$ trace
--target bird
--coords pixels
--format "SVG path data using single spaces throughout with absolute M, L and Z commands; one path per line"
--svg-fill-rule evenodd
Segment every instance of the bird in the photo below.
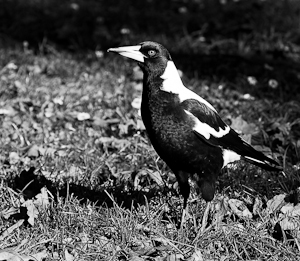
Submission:
M 136 45 L 111 48 L 106 50 L 137 61 L 143 73 L 143 86 L 141 108 L 141 116 L 151 143 L 158 155 L 169 167 L 175 175 L 179 185 L 179 190 L 183 198 L 183 211 L 181 221 L 182 227 L 187 210 L 187 203 L 190 193 L 189 179 L 193 180 L 200 191 L 202 197 L 207 203 L 202 222 L 201 231 L 205 229 L 210 203 L 214 198 L 217 178 L 222 169 L 229 164 L 242 159 L 269 171 L 278 171 L 283 170 L 279 163 L 255 149 L 248 143 L 233 129 L 222 120 L 217 111 L 210 103 L 191 90 L 185 87 L 168 50 L 161 44 L 151 41 L 145 41 Z

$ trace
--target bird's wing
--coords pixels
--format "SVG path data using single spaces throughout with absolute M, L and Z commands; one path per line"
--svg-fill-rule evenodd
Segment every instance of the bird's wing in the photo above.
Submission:
M 224 123 L 224 122 L 217 113 L 205 104 L 198 100 L 192 99 L 189 99 L 182 101 L 181 106 L 187 115 L 194 123 L 193 129 L 197 135 L 202 139 L 209 144 L 213 146 L 220 146 L 225 148 L 229 147 L 222 143 L 222 137 L 224 137 L 230 133 L 231 129 L 228 125 Z
M 181 105 L 183 109 L 189 118 L 193 120 L 194 124 L 193 129 L 194 133 L 202 140 L 212 146 L 216 146 L 220 147 L 224 150 L 231 151 L 241 156 L 246 160 L 252 163 L 264 168 L 273 170 L 279 168 L 273 167 L 280 165 L 275 161 L 266 156 L 262 153 L 256 150 L 249 144 L 241 138 L 239 134 L 237 133 L 225 123 L 221 118 L 216 111 L 213 110 L 205 104 L 200 102 L 199 100 L 191 99 L 187 99 L 182 102 Z

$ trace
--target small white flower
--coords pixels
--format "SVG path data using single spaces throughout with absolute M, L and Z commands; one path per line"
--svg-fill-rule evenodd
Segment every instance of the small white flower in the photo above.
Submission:
M 75 10 L 75 11 L 79 9 L 79 5 L 76 3 L 71 3 L 70 6 L 71 9 Z
M 130 34 L 130 29 L 128 28 L 122 28 L 120 31 L 121 34 L 126 35 L 126 34 Z
M 278 86 L 278 82 L 274 79 L 270 79 L 268 82 L 268 84 L 271 88 L 276 89 Z
M 188 12 L 188 9 L 184 6 L 183 6 L 178 9 L 179 13 L 184 14 Z
M 63 105 L 63 97 L 56 97 L 53 99 L 53 103 L 61 105 Z
M 243 95 L 243 99 L 248 100 L 254 100 L 255 98 L 249 94 L 248 93 Z
M 8 63 L 6 66 L 6 68 L 10 70 L 14 70 L 18 69 L 18 66 L 11 62 L 12 63 Z
M 97 58 L 102 58 L 104 56 L 104 52 L 102 51 L 95 51 L 95 54 Z
M 90 119 L 90 114 L 85 112 L 79 112 L 77 115 L 77 119 L 80 121 L 82 121 Z
M 257 83 L 257 79 L 256 78 L 252 76 L 248 76 L 247 79 L 249 84 L 252 85 L 256 85 Z

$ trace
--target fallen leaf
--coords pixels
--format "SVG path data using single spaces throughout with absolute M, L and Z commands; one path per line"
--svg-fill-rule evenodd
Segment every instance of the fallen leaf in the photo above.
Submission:
M 67 170 L 66 176 L 77 180 L 80 179 L 81 179 L 83 172 L 80 168 L 74 165 L 71 165 L 71 166 L 68 171 Z
M 23 258 L 16 252 L 9 250 L 2 250 L 4 251 L 0 251 L 0 261 L 23 261 Z
M 148 173 L 151 178 L 160 186 L 163 186 L 164 184 L 163 180 L 161 176 L 160 172 L 156 171 L 149 171 Z
M 299 217 L 300 215 L 300 204 L 295 205 L 291 203 L 288 203 L 288 204 L 284 206 L 281 208 L 281 212 L 285 214 L 290 217 Z
M 67 249 L 66 248 L 64 252 L 65 258 L 65 260 L 68 261 L 72 261 L 76 258 L 74 256 L 69 253 Z
M 181 254 L 172 254 L 168 256 L 167 256 L 165 260 L 168 261 L 175 261 L 184 260 L 184 256 Z
M 300 220 L 295 218 L 285 217 L 287 218 L 285 218 L 279 222 L 280 225 L 283 230 L 298 230 L 299 232 L 300 226 Z
M 48 255 L 46 251 L 45 250 L 35 254 L 29 255 L 21 255 L 18 253 L 9 249 L 7 250 L 3 249 L 5 250 L 0 250 L 0 261 L 36 261 L 40 261 L 46 258 L 47 258 Z
M 7 219 L 13 215 L 19 212 L 19 208 L 13 207 L 8 208 L 10 209 L 3 210 L 0 212 L 0 216 L 2 216 L 6 219 Z
M 31 146 L 27 153 L 27 156 L 30 157 L 38 157 L 40 154 L 39 150 L 39 146 L 35 144 L 32 146 Z
M 203 256 L 202 258 L 202 254 L 200 250 L 195 250 L 195 251 L 192 255 L 192 256 L 185 260 L 190 261 L 204 261 Z
M 221 224 L 220 223 L 224 218 L 227 213 L 228 215 L 228 204 L 229 198 L 227 197 L 223 197 L 219 199 L 221 200 L 217 200 L 216 204 L 213 204 L 214 210 L 213 212 L 215 213 L 213 217 L 213 223 L 217 225 Z
M 5 67 L 10 70 L 17 70 L 18 68 L 18 66 L 12 62 L 8 63 Z
M 36 260 L 34 261 L 41 261 L 47 258 L 48 256 L 48 254 L 46 250 L 44 250 L 35 254 L 30 255 L 30 257 L 34 257 Z M 29 259 L 32 260 L 32 259 L 33 258 Z
M 253 214 L 255 215 L 259 215 L 261 213 L 263 204 L 262 200 L 258 197 L 256 197 L 254 201 L 253 210 Z
M 249 134 L 254 135 L 252 134 L 256 134 L 258 131 L 258 127 L 253 123 L 248 124 L 245 120 L 243 120 L 241 115 L 233 119 L 232 120 L 231 127 L 238 132 L 246 135 Z
M 228 204 L 229 206 L 233 212 L 233 213 L 242 218 L 252 218 L 252 214 L 249 210 L 245 205 L 243 201 L 236 199 L 229 199 Z
M 85 112 L 80 112 L 77 114 L 77 118 L 80 122 L 81 121 L 87 120 L 91 118 L 90 114 Z
M 0 115 L 8 115 L 12 116 L 12 115 L 16 114 L 16 111 L 11 107 L 7 107 L 5 108 L 1 108 L 0 111 Z
M 33 226 L 34 226 L 34 222 L 35 220 L 38 216 L 39 212 L 36 206 L 34 205 L 33 200 L 26 200 L 22 205 L 22 206 L 27 208 L 27 213 L 28 217 L 29 217 L 27 221 L 28 221 L 28 223 L 32 225 Z
M 48 191 L 46 187 L 44 187 L 41 189 L 41 193 L 37 194 L 35 197 L 36 199 L 34 201 L 35 206 L 36 206 L 43 209 L 47 209 L 49 207 L 50 203 L 48 193 Z
M 285 204 L 285 202 L 284 200 L 286 196 L 285 194 L 280 194 L 275 196 L 267 202 L 267 208 L 265 210 L 266 213 L 269 214 L 273 213 L 277 210 L 284 204 Z
M 20 220 L 16 223 L 10 227 L 8 228 L 4 231 L 2 233 L 0 236 L 0 241 L 2 241 L 14 231 L 14 230 L 18 228 L 24 223 L 24 219 L 22 219 Z
M 18 163 L 20 159 L 20 158 L 17 152 L 10 152 L 9 157 L 9 163 L 12 165 L 14 165 Z

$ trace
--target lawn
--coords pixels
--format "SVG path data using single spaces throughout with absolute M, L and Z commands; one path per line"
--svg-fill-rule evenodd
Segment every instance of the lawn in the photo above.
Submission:
M 299 150 L 299 121 L 300 103 L 284 91 L 285 85 L 294 88 L 292 77 L 284 83 L 280 82 L 287 73 L 297 72 L 292 65 L 290 70 L 280 70 L 282 63 L 265 63 L 266 69 L 258 74 L 243 74 L 249 67 L 244 59 L 235 70 L 235 77 L 230 78 L 227 73 L 214 74 L 214 70 L 226 71 L 228 67 L 222 68 L 222 64 L 239 63 L 227 56 L 215 63 L 206 56 L 200 57 L 200 69 L 185 69 L 186 61 L 175 55 L 174 59 L 183 74 L 183 79 L 186 85 L 211 102 L 219 111 L 223 118 L 259 149 L 278 159 L 285 169 L 285 174 L 267 172 L 243 162 L 232 165 L 221 173 L 217 186 L 217 192 L 209 218 L 209 227 L 202 233 L 199 228 L 205 205 L 193 186 L 189 204 L 189 216 L 183 229 L 178 227 L 181 215 L 182 202 L 175 177 L 165 164 L 160 160 L 148 141 L 138 110 L 142 87 L 141 75 L 135 63 L 104 52 L 77 54 L 72 54 L 52 48 L 47 54 L 20 48 L 0 49 L 1 64 L 0 79 L 1 158 L 0 187 L 0 260 L 178 260 L 182 259 L 195 260 L 298 260 L 300 248 L 299 241 Z M 273 72 L 278 70 L 277 79 L 271 78 L 269 67 Z M 210 64 L 209 70 L 204 69 Z
M 16 1 L 0 0 L 0 127 L 0 261 L 43 260 L 118 260 L 139 261 L 143 260 L 168 261 L 187 260 L 191 261 L 272 260 L 300 260 L 300 62 L 299 1 L 266 0 L 228 1 L 220 0 L 167 1 L 154 0 L 141 2 L 92 0 L 62 1 L 58 0 Z M 208 219 L 208 227 L 201 233 L 201 221 L 206 203 L 197 193 L 197 188 L 191 182 L 191 194 L 188 202 L 189 212 L 184 226 L 180 227 L 183 199 L 179 193 L 175 176 L 155 152 L 148 139 L 139 111 L 142 88 L 142 74 L 135 62 L 106 52 L 107 48 L 122 45 L 134 45 L 145 40 L 158 41 L 166 46 L 179 70 L 185 85 L 210 102 L 218 111 L 223 119 L 257 149 L 278 161 L 284 167 L 284 172 L 268 172 L 242 161 L 230 165 L 221 172 L 217 182 L 217 190 Z

